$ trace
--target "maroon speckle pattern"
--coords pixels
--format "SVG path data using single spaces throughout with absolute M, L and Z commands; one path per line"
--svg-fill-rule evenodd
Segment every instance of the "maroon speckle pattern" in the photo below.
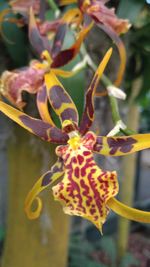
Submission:
M 118 150 L 124 153 L 127 153 L 131 151 L 133 147 L 134 144 L 138 142 L 133 138 L 131 137 L 127 137 L 126 139 L 119 137 L 115 139 L 113 137 L 109 137 L 107 143 L 108 141 L 108 144 L 110 148 L 110 155 L 114 155 Z
M 116 195 L 118 192 L 118 185 L 115 172 L 111 172 L 103 171 L 97 166 L 93 158 L 92 149 L 96 141 L 95 136 L 92 132 L 88 132 L 80 141 L 76 148 L 72 148 L 71 145 L 62 146 L 58 147 L 56 151 L 57 155 L 61 156 L 63 160 L 65 173 L 63 180 L 55 186 L 53 188 L 54 195 L 55 199 L 60 201 L 65 206 L 64 211 L 69 214 L 82 216 L 91 221 L 100 229 L 106 218 L 108 211 L 107 202 L 109 198 Z

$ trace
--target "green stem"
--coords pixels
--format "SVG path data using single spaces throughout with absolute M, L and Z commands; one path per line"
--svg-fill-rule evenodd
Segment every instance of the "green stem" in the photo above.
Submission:
M 109 96 L 110 106 L 111 106 L 112 114 L 113 122 L 116 123 L 120 120 L 121 120 L 121 119 L 120 115 L 117 101 L 115 97 L 111 96 Z
M 61 12 L 60 11 L 57 5 L 54 0 L 48 0 L 48 2 L 53 11 L 57 12 L 55 11 L 59 12 L 57 11 Z

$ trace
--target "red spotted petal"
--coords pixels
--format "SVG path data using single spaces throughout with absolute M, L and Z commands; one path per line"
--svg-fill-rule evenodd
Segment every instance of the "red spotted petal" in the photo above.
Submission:
M 109 209 L 107 206 L 107 201 L 118 193 L 118 184 L 117 179 L 116 172 L 112 172 L 102 171 L 96 164 L 93 157 L 91 150 L 95 142 L 95 135 L 92 133 L 88 133 L 83 139 L 79 138 L 75 140 L 76 145 L 71 142 L 66 146 L 62 146 L 58 147 L 56 153 L 63 158 L 65 174 L 63 180 L 55 186 L 53 188 L 53 192 L 55 199 L 61 202 L 64 207 L 64 212 L 70 215 L 75 215 L 83 217 L 89 220 L 96 225 L 97 228 L 101 231 L 103 223 L 105 222 Z

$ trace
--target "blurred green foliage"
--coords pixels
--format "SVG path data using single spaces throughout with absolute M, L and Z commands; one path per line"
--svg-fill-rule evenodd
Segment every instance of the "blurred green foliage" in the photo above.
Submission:
M 128 61 L 125 79 L 124 85 L 129 98 L 132 88 L 132 84 L 135 79 L 140 78 L 142 82 L 141 89 L 138 96 L 136 100 L 138 104 L 141 108 L 142 116 L 141 128 L 144 128 L 144 131 L 150 131 L 150 109 L 149 105 L 150 101 L 150 73 L 149 75 L 150 69 L 150 36 L 149 32 L 150 26 L 150 5 L 147 4 L 146 1 L 140 0 L 121 0 L 119 4 L 118 11 L 119 16 L 130 20 L 132 24 L 131 30 L 130 30 L 125 39 L 128 53 Z
M 9 55 L 12 60 L 12 66 L 15 67 L 21 67 L 27 64 L 28 62 L 28 39 L 25 32 L 21 28 L 17 27 L 14 23 L 11 23 L 7 21 L 2 21 L 1 24 L 1 29 L 2 33 L 1 37 L 4 44 Z M 2 0 L 0 3 L 0 11 L 4 11 L 3 10 L 8 8 L 9 6 L 7 2 L 7 1 Z M 10 13 L 10 14 L 7 15 L 7 17 L 15 18 L 15 15 Z
M 122 267 L 139 266 L 139 263 L 131 253 L 127 252 L 121 260 L 119 264 L 118 262 L 117 255 L 117 249 L 115 240 L 111 237 L 105 236 L 98 241 L 93 243 L 91 243 L 84 239 L 82 235 L 72 234 L 70 241 L 69 254 L 69 260 L 68 267 L 84 267 L 82 266 L 91 267 Z M 96 256 L 96 260 L 94 259 Z

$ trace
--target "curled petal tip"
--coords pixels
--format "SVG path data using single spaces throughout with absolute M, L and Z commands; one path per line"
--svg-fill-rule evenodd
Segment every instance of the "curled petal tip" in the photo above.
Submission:
M 40 214 L 42 209 L 42 202 L 40 198 L 38 197 L 36 197 L 31 203 L 30 200 L 29 201 L 28 196 L 25 203 L 25 212 L 27 216 L 29 219 L 33 220 L 39 217 Z M 35 210 L 33 212 L 31 209 L 32 204 L 35 199 L 37 202 L 37 206 Z

